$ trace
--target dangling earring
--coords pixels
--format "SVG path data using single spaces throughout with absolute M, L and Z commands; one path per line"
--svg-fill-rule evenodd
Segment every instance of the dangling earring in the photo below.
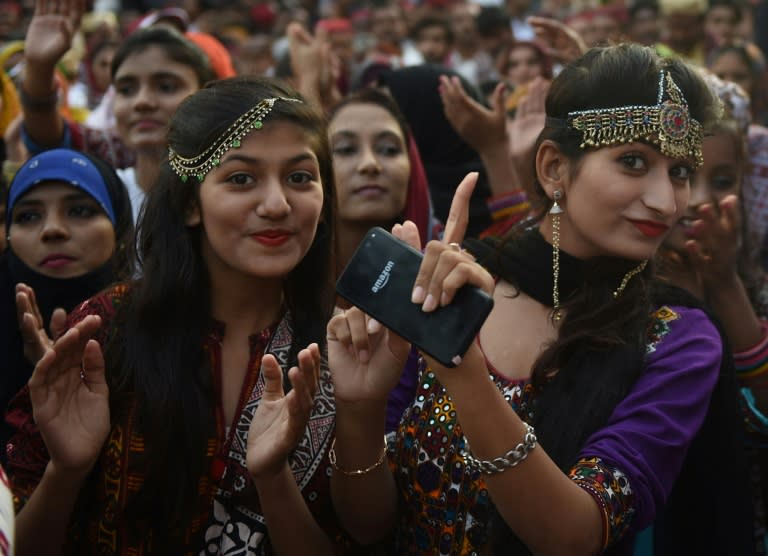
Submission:
M 552 240 L 553 254 L 552 258 L 553 278 L 553 319 L 555 322 L 560 321 L 561 317 L 559 298 L 559 289 L 558 285 L 559 281 L 560 260 L 559 256 L 560 234 L 560 215 L 564 212 L 558 202 L 562 197 L 562 193 L 559 189 L 554 191 L 553 196 L 553 204 L 549 211 L 552 218 Z
M 628 283 L 634 276 L 642 272 L 646 267 L 648 262 L 646 259 L 637 266 L 625 274 L 619 286 L 613 293 L 613 297 L 618 298 L 622 294 Z

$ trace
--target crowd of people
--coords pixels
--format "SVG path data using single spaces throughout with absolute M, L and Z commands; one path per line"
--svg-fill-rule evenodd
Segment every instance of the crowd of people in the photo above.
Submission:
M 6 230 L 0 242 L 0 405 L 0 554 L 39 555 L 610 555 L 768 555 L 768 3 L 764 0 L 559 0 L 282 1 L 8 0 L 0 3 L 1 212 Z M 479 288 L 494 304 L 470 347 L 446 366 L 336 293 L 335 283 L 372 227 L 382 227 L 424 256 L 406 302 L 437 318 L 463 288 Z

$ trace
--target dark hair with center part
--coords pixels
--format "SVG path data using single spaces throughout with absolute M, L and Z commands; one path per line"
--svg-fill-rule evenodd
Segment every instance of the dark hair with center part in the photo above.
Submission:
M 114 81 L 117 71 L 127 58 L 141 53 L 150 48 L 155 47 L 161 49 L 171 61 L 190 67 L 196 73 L 199 87 L 216 78 L 208 58 L 202 50 L 176 30 L 163 26 L 154 26 L 145 29 L 141 29 L 135 32 L 122 41 L 114 56 L 111 67 L 111 76 Z
M 407 139 L 409 135 L 409 127 L 407 121 L 398 106 L 394 98 L 389 94 L 379 89 L 367 87 L 356 91 L 346 96 L 333 107 L 328 116 L 329 123 L 343 108 L 352 105 L 369 104 L 381 107 L 385 110 L 396 120 L 404 141 L 407 143 Z
M 566 473 L 576 463 L 579 451 L 591 434 L 605 424 L 616 405 L 627 395 L 643 369 L 647 339 L 655 295 L 651 288 L 653 273 L 651 264 L 629 281 L 621 295 L 614 297 L 613 293 L 625 273 L 637 266 L 639 262 L 615 257 L 597 257 L 584 261 L 579 286 L 570 297 L 561 301 L 563 316 L 557 338 L 540 355 L 532 368 L 532 382 L 538 393 L 534 423 L 540 441 L 554 461 Z M 650 48 L 632 44 L 593 48 L 564 69 L 553 82 L 546 99 L 546 115 L 565 120 L 571 111 L 638 105 L 655 105 L 657 101 L 659 74 L 662 69 L 669 72 L 688 103 L 690 113 L 706 130 L 718 118 L 719 102 L 696 71 L 679 60 L 661 58 Z M 572 177 L 578 175 L 581 160 L 595 149 L 581 149 L 581 133 L 569 128 L 546 127 L 537 140 L 537 149 L 544 140 L 552 140 L 570 162 Z M 494 509 L 490 534 L 494 554 L 529 554 L 527 550 Z M 531 225 L 529 220 L 512 230 L 501 244 L 501 249 Z M 542 203 L 532 223 L 543 219 L 552 203 Z M 536 183 L 542 199 L 547 200 L 541 185 Z
M 135 397 L 138 431 L 143 435 L 148 455 L 146 480 L 129 509 L 131 519 L 146 524 L 152 535 L 152 553 L 179 554 L 184 539 L 178 537 L 196 510 L 197 481 L 205 460 L 206 440 L 215 423 L 208 420 L 215 398 L 208 355 L 202 347 L 211 325 L 211 282 L 201 251 L 202 226 L 187 226 L 187 214 L 199 201 L 200 182 L 194 176 L 185 182 L 165 162 L 149 195 L 139 227 L 139 244 L 144 275 L 134 283 L 115 318 L 124 332 L 107 343 L 106 353 L 114 411 L 128 410 L 120 405 L 128 392 Z M 286 121 L 303 129 L 319 162 L 324 197 L 320 221 L 310 248 L 298 265 L 285 277 L 283 291 L 285 307 L 290 312 L 294 338 L 289 366 L 296 364 L 298 349 L 312 342 L 325 345 L 325 327 L 333 308 L 332 270 L 331 266 L 336 202 L 331 158 L 324 115 L 310 103 L 278 101 L 264 120 L 264 126 Z M 182 156 L 196 156 L 222 135 L 232 123 L 264 98 L 283 97 L 300 98 L 297 92 L 278 81 L 262 78 L 234 78 L 213 82 L 183 101 L 171 121 L 168 136 L 169 145 Z

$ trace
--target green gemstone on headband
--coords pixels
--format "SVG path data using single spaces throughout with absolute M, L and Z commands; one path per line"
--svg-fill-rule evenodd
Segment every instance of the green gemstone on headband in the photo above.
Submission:
M 184 183 L 186 183 L 188 179 L 188 176 L 185 174 L 184 174 L 180 176 L 181 181 Z
M 262 100 L 238 118 L 228 127 L 226 132 L 196 156 L 189 158 L 181 156 L 170 147 L 169 152 L 169 159 L 173 170 L 185 183 L 189 177 L 195 177 L 202 182 L 206 174 L 214 168 L 220 166 L 222 156 L 228 149 L 241 147 L 243 138 L 253 130 L 263 129 L 262 119 L 268 115 L 276 101 L 280 100 L 296 102 L 302 102 L 296 99 L 277 97 Z

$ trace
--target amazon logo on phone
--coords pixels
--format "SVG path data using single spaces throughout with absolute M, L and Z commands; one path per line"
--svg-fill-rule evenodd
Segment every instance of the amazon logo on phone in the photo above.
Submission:
M 371 289 L 372 293 L 377 293 L 386 286 L 390 278 L 391 272 L 395 265 L 394 261 L 389 260 L 375 282 Z

